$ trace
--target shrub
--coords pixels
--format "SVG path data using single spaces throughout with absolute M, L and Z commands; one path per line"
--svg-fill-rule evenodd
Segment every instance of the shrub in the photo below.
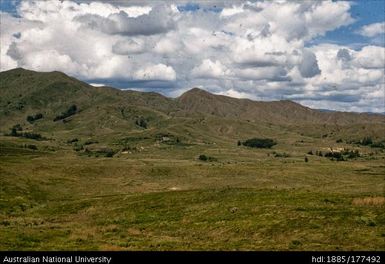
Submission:
M 74 145 L 73 149 L 77 152 L 83 150 L 84 148 L 82 144 L 78 144 L 77 141 Z
M 77 113 L 77 107 L 76 105 L 72 105 L 66 110 L 68 111 L 62 112 L 62 114 L 55 117 L 53 121 L 58 121 L 64 119 Z
M 45 138 L 43 137 L 39 134 L 35 133 L 25 132 L 18 135 L 21 137 L 23 137 L 36 140 L 41 140 Z
M 336 143 L 342 143 L 344 141 L 342 139 L 338 139 L 337 141 L 336 139 Z
M 347 158 L 351 159 L 355 158 L 360 157 L 360 154 L 358 150 L 346 150 L 343 152 L 344 153 L 342 154 L 347 156 Z
M 27 121 L 32 124 L 34 121 L 38 120 L 43 118 L 43 115 L 40 113 L 38 113 L 32 116 L 28 115 L 30 116 L 27 116 Z
M 23 129 L 20 124 L 17 124 L 12 127 L 12 128 L 16 130 L 17 131 L 22 131 Z
M 338 161 L 345 161 L 344 157 L 343 157 L 342 153 L 338 152 L 328 152 L 323 156 L 330 158 L 332 160 L 336 159 Z
M 364 146 L 373 144 L 373 141 L 371 137 L 366 137 L 362 139 L 359 143 L 362 145 L 364 145 Z
M 202 161 L 207 161 L 208 159 L 209 158 L 205 155 L 199 155 L 198 159 Z
M 147 124 L 146 120 L 142 117 L 141 117 L 135 121 L 135 123 L 136 125 L 141 127 L 145 129 L 147 129 Z
M 207 156 L 203 154 L 199 156 L 198 159 L 202 161 L 206 161 L 204 162 L 208 161 L 210 162 L 214 161 L 217 161 L 217 159 L 213 157 Z
M 84 143 L 84 145 L 88 145 L 92 144 L 99 143 L 99 142 L 95 140 L 89 139 L 90 140 L 86 140 Z
M 307 162 L 308 162 L 308 159 L 305 155 L 304 161 Z
M 40 140 L 44 140 L 45 138 L 39 134 L 30 132 L 24 132 L 18 133 L 18 131 L 22 131 L 22 129 L 20 125 L 18 125 L 20 124 L 16 125 L 11 128 L 11 132 L 9 134 L 5 134 L 6 136 L 21 137 L 27 138 L 29 139 Z
M 34 150 L 37 150 L 38 149 L 36 145 L 27 145 L 26 148 Z
M 273 139 L 265 138 L 251 138 L 253 139 L 249 139 L 241 143 L 244 145 L 244 146 L 256 148 L 270 148 L 275 145 L 277 144 Z
M 285 158 L 290 157 L 290 155 L 284 152 L 282 153 L 273 152 L 275 158 L 276 157 L 280 157 Z
M 67 141 L 68 144 L 75 143 L 73 142 L 77 142 L 80 141 L 76 138 L 72 139 L 71 139 Z
M 382 142 L 378 142 L 374 143 L 374 142 L 369 146 L 372 148 L 385 148 L 385 144 Z
M 313 154 L 312 150 L 311 150 L 306 153 L 309 155 L 313 155 Z

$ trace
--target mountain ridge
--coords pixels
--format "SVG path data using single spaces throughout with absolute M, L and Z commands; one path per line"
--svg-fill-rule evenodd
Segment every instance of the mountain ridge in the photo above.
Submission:
M 312 135 L 327 134 L 332 130 L 335 136 L 342 135 L 360 135 L 364 133 L 379 137 L 384 129 L 385 119 L 384 115 L 337 112 L 324 112 L 309 108 L 288 100 L 264 102 L 213 94 L 195 87 L 176 98 L 170 98 L 155 92 L 143 92 L 106 87 L 96 87 L 57 71 L 45 73 L 19 69 L 0 72 L 0 132 L 6 134 L 13 125 L 19 124 L 28 131 L 38 132 L 48 136 L 68 139 L 73 136 L 88 137 L 116 138 L 126 134 L 145 135 L 152 138 L 157 134 L 173 134 L 190 141 L 202 141 L 206 139 L 231 141 L 256 135 L 265 136 L 279 134 L 283 131 Z M 57 122 L 52 122 L 74 105 L 78 106 L 76 113 Z M 33 116 L 39 113 L 45 117 L 35 122 L 27 122 L 28 116 Z

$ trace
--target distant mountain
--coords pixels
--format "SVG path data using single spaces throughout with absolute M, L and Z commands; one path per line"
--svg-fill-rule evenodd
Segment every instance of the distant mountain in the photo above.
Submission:
M 19 124 L 27 131 L 39 132 L 47 137 L 65 140 L 75 137 L 98 137 L 112 142 L 116 139 L 129 135 L 146 135 L 150 137 L 160 133 L 169 133 L 177 135 L 189 141 L 206 140 L 231 140 L 256 135 L 279 135 L 284 127 L 295 133 L 317 133 L 328 130 L 328 126 L 338 127 L 345 126 L 344 133 L 356 134 L 363 133 L 380 136 L 385 123 L 385 116 L 378 114 L 366 114 L 339 112 L 327 112 L 308 108 L 291 101 L 258 102 L 246 99 L 238 99 L 220 95 L 215 95 L 195 87 L 174 99 L 152 92 L 125 91 L 109 87 L 95 87 L 59 72 L 35 72 L 19 68 L 0 73 L 0 132 L 7 133 L 12 126 Z M 76 106 L 76 112 L 68 116 L 62 115 L 72 106 Z M 27 121 L 28 117 L 40 114 L 44 117 L 32 122 Z M 335 134 L 344 134 L 336 128 Z

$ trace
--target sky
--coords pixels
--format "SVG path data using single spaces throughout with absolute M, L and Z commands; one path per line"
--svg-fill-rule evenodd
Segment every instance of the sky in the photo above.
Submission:
M 131 89 L 143 91 L 153 91 L 172 97 L 176 97 L 195 86 L 216 94 L 267 101 L 278 100 L 291 100 L 312 108 L 361 112 L 385 112 L 385 2 L 381 0 L 351 1 L 329 1 L 325 0 L 299 1 L 186 1 L 155 1 L 143 0 L 121 1 L 90 1 L 80 0 L 65 1 L 0 0 L 1 23 L 0 28 L 0 71 L 20 67 L 37 71 L 60 71 L 96 86 L 107 85 L 123 89 Z

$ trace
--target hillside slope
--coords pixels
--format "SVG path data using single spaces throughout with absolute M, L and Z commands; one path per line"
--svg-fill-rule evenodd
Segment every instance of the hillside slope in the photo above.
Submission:
M 0 73 L 0 133 L 7 134 L 14 125 L 19 124 L 25 131 L 41 133 L 46 137 L 66 141 L 75 137 L 96 138 L 109 143 L 128 136 L 153 138 L 158 135 L 169 134 L 182 139 L 186 142 L 223 141 L 232 142 L 237 139 L 255 136 L 284 137 L 283 132 L 316 136 L 328 134 L 333 137 L 344 136 L 352 136 L 358 138 L 365 134 L 379 138 L 385 130 L 385 115 L 335 112 L 324 112 L 308 108 L 291 101 L 259 102 L 246 99 L 238 99 L 209 93 L 197 88 L 192 89 L 175 99 L 170 98 L 151 92 L 124 91 L 110 87 L 95 87 L 59 72 L 41 73 L 18 68 Z M 63 114 L 75 105 L 76 111 L 67 116 Z M 42 118 L 31 122 L 26 119 L 42 114 Z

